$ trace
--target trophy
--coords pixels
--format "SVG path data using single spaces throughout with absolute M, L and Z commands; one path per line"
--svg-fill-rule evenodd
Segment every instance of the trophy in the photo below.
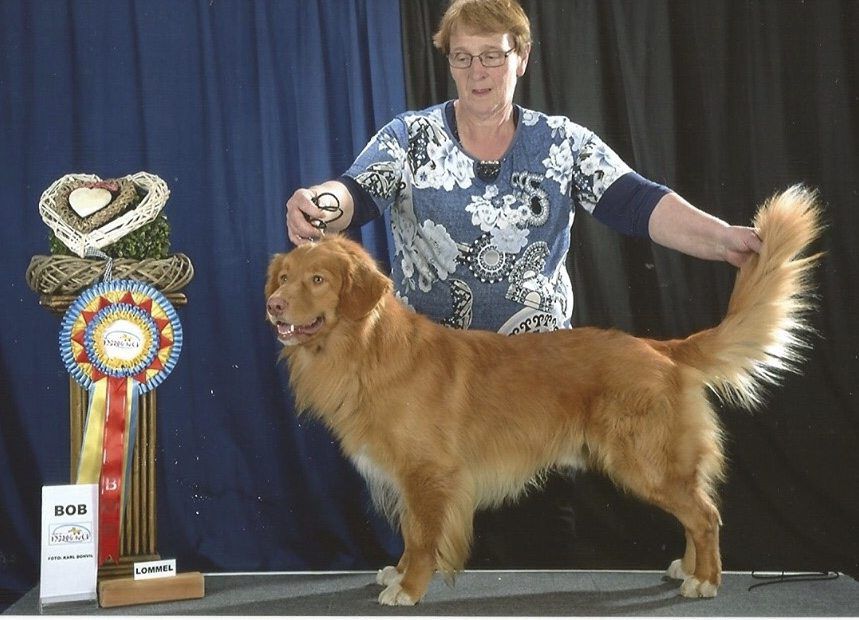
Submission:
M 161 560 L 157 547 L 155 480 L 156 403 L 155 389 L 175 367 L 182 348 L 182 328 L 174 306 L 188 303 L 182 290 L 194 276 L 191 261 L 184 254 L 169 254 L 169 224 L 161 211 L 170 193 L 165 182 L 155 175 L 143 172 L 107 181 L 90 174 L 68 174 L 57 180 L 41 196 L 39 208 L 42 219 L 50 227 L 52 256 L 34 256 L 26 273 L 29 287 L 40 294 L 40 304 L 63 315 L 59 336 L 60 356 L 70 375 L 71 483 L 96 485 L 98 498 L 97 531 L 99 603 L 104 607 L 203 597 L 203 576 L 198 573 L 175 574 L 175 561 L 165 568 L 169 576 L 156 579 L 134 579 L 140 574 L 152 575 L 162 569 L 151 565 Z

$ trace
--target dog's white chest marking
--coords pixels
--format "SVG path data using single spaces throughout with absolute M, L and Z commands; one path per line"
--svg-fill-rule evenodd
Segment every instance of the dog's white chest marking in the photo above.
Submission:
M 400 510 L 400 493 L 396 482 L 385 470 L 378 466 L 368 454 L 366 448 L 363 448 L 350 457 L 358 471 L 367 483 L 371 498 L 377 509 L 392 523 L 398 523 Z
M 361 475 L 369 483 L 375 480 L 389 480 L 387 474 L 380 468 L 376 464 L 368 454 L 366 448 L 362 448 L 359 452 L 351 457 L 353 463 Z

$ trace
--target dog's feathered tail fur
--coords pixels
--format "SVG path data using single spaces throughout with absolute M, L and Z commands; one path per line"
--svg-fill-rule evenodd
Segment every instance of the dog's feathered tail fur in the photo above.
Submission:
M 751 410 L 761 405 L 766 385 L 778 383 L 785 371 L 796 371 L 807 344 L 806 338 L 811 330 L 806 318 L 813 304 L 811 273 L 821 254 L 802 256 L 823 230 L 815 192 L 798 185 L 768 200 L 757 213 L 754 223 L 763 244 L 760 254 L 754 257 L 739 271 L 724 320 L 716 327 L 695 334 L 675 344 L 673 358 L 699 372 L 701 380 L 726 402 Z

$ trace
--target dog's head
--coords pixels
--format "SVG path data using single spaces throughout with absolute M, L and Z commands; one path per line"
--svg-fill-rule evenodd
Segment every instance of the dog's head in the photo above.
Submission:
M 288 253 L 275 255 L 270 261 L 265 289 L 267 318 L 277 331 L 279 341 L 288 348 L 324 338 L 343 320 L 354 322 L 366 318 L 392 288 L 392 282 L 378 268 L 372 257 L 359 245 L 343 236 L 330 235 L 318 242 L 301 246 Z

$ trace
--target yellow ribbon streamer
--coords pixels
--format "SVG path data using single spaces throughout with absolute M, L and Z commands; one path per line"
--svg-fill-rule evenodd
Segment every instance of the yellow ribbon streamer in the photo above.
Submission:
M 88 410 L 82 447 L 77 476 L 77 484 L 99 484 L 103 454 L 103 439 L 106 408 L 107 378 L 96 381 L 90 390 Z

